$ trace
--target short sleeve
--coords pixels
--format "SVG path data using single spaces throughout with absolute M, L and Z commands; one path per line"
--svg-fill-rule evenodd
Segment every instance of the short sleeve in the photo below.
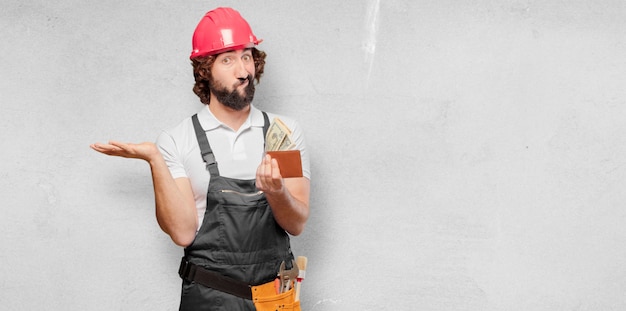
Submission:
M 181 158 L 180 153 L 177 148 L 176 144 L 171 135 L 164 131 L 157 137 L 156 143 L 158 148 L 162 155 L 171 174 L 174 179 L 184 177 L 188 177 Z

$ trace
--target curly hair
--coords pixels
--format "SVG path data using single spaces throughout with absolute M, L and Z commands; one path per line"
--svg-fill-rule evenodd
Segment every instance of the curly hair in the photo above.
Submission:
M 193 75 L 194 73 L 195 83 L 193 89 L 194 93 L 199 97 L 201 102 L 206 105 L 209 105 L 210 99 L 210 90 L 211 68 L 215 60 L 217 55 L 210 55 L 208 56 L 200 57 L 192 59 Z M 255 68 L 255 80 L 259 83 L 264 71 L 266 53 L 255 48 L 251 48 L 252 55 L 254 60 Z

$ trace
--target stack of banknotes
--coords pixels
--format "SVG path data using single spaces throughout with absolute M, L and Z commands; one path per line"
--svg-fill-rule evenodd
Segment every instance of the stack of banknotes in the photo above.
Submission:
M 290 150 L 295 148 L 295 144 L 291 138 L 291 131 L 284 123 L 280 118 L 275 118 L 271 124 L 266 135 L 266 140 L 265 151 L 279 151 Z

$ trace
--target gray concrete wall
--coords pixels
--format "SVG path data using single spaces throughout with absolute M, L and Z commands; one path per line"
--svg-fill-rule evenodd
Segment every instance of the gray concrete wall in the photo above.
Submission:
M 87 148 L 90 143 L 112 139 L 135 142 L 154 140 L 161 129 L 177 123 L 201 107 L 193 92 L 189 59 L 191 35 L 203 12 L 220 5 L 234 6 L 248 19 L 268 55 L 268 66 L 255 100 L 259 107 L 297 117 L 305 128 L 312 157 L 312 214 L 305 233 L 293 239 L 295 253 L 310 258 L 301 302 L 306 310 L 626 310 L 626 218 L 624 185 L 626 180 L 626 8 L 623 1 L 358 1 L 41 1 L 4 0 L 0 12 L 0 197 L 0 304 L 4 310 L 176 310 L 181 286 L 176 272 L 182 251 L 157 227 L 148 165 L 139 161 L 105 157 Z

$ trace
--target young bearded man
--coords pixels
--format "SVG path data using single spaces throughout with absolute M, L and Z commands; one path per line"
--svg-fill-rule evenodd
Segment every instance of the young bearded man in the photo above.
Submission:
M 293 257 L 288 236 L 301 234 L 309 215 L 310 170 L 309 159 L 301 127 L 291 118 L 261 111 L 252 105 L 256 86 L 263 73 L 266 54 L 255 47 L 261 42 L 252 32 L 249 25 L 238 12 L 230 8 L 218 8 L 205 14 L 193 34 L 193 49 L 190 57 L 196 82 L 193 89 L 204 105 L 198 113 L 160 134 L 156 144 L 148 142 L 136 144 L 115 141 L 90 145 L 94 150 L 108 155 L 142 159 L 150 165 L 154 189 L 157 219 L 160 226 L 176 244 L 186 248 L 179 273 L 183 279 L 180 310 L 255 310 L 249 295 L 249 286 L 266 283 L 275 279 L 278 267 L 284 261 L 290 267 Z M 301 155 L 303 177 L 283 178 L 276 159 L 265 153 L 265 136 L 271 121 L 278 117 L 291 131 L 291 139 Z

